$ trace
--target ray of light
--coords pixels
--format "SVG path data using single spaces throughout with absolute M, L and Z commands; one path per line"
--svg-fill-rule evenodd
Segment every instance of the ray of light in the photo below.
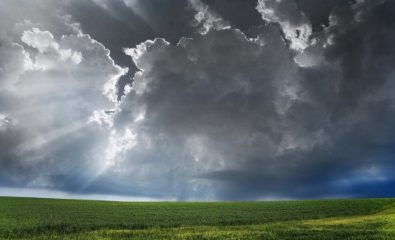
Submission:
M 87 125 L 86 121 L 78 121 L 66 126 L 41 134 L 20 144 L 17 148 L 17 150 L 23 152 L 27 151 L 41 148 L 45 146 L 49 143 L 65 136 L 77 131 L 81 129 Z
M 157 31 L 158 27 L 152 22 L 147 14 L 141 6 L 138 0 L 122 0 L 123 2 L 133 14 L 137 16 L 146 26 L 153 30 Z M 135 22 L 128 21 L 128 20 L 124 15 L 120 14 L 120 12 L 113 8 L 112 9 L 111 5 L 107 3 L 112 1 L 104 0 L 94 0 L 96 4 L 97 4 L 104 9 L 113 17 L 119 21 L 124 23 L 129 26 L 132 30 L 143 35 L 145 34 L 139 33 L 142 31 L 141 27 L 136 26 Z
M 91 176 L 80 189 L 81 193 L 90 185 L 101 176 L 110 168 L 116 164 L 117 155 L 123 153 L 136 146 L 137 142 L 136 137 L 137 139 L 137 135 L 132 130 L 128 129 L 121 135 L 118 134 L 114 131 L 112 131 L 109 140 L 103 159 L 97 160 L 97 168 L 96 173 Z

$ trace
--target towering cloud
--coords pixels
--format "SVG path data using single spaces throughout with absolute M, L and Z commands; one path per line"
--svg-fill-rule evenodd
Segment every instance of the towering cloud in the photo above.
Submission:
M 135 76 L 131 90 L 122 102 L 116 118 L 116 127 L 135 133 L 135 143 L 120 162 L 120 166 L 127 164 L 139 166 L 136 170 L 148 168 L 153 164 L 170 171 L 147 171 L 143 179 L 152 177 L 163 179 L 160 183 L 170 186 L 176 181 L 184 182 L 190 192 L 181 194 L 201 196 L 205 193 L 220 198 L 258 198 L 267 196 L 288 197 L 358 194 L 349 190 L 365 181 L 372 183 L 392 181 L 390 173 L 386 170 L 392 151 L 391 128 L 393 98 L 385 93 L 391 84 L 391 75 L 388 71 L 390 62 L 387 57 L 377 55 L 359 56 L 372 47 L 373 42 L 367 40 L 362 44 L 346 48 L 341 46 L 344 41 L 336 42 L 343 38 L 350 40 L 356 37 L 356 29 L 360 29 L 367 38 L 392 39 L 388 34 L 389 28 L 382 24 L 383 31 L 377 37 L 377 28 L 371 24 L 377 22 L 385 3 L 357 3 L 345 7 L 330 17 L 330 25 L 311 40 L 311 28 L 308 20 L 295 3 L 278 1 L 259 1 L 257 9 L 261 12 L 264 19 L 280 25 L 269 24 L 262 28 L 256 39 L 249 39 L 239 30 L 211 30 L 205 35 L 191 39 L 183 39 L 175 46 L 162 39 L 146 42 L 133 49 L 126 50 L 140 70 Z M 384 57 L 380 64 L 360 65 L 355 59 L 363 61 L 376 61 Z M 294 50 L 305 51 L 294 59 Z M 384 124 L 377 120 L 378 115 L 383 116 Z M 178 173 L 177 181 L 170 178 Z M 177 182 L 174 192 L 181 188 Z M 374 71 L 367 66 L 378 66 Z M 382 43 L 390 50 L 393 46 Z M 377 150 L 383 143 L 386 147 Z M 355 16 L 351 18 L 341 12 Z M 147 159 L 140 163 L 140 158 Z

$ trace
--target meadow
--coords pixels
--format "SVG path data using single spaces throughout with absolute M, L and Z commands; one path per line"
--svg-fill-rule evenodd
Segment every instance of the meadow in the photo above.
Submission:
M 181 239 L 265 239 L 269 240 L 280 239 L 318 239 L 322 240 L 331 239 L 373 240 L 381 239 L 386 240 L 395 239 L 395 199 L 369 199 L 301 201 L 247 202 L 161 202 L 151 203 L 66 200 L 0 197 L 0 239 Z

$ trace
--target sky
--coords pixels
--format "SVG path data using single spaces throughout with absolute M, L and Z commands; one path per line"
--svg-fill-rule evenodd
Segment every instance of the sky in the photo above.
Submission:
M 395 0 L 70 0 L 1 0 L 0 5 L 0 195 L 142 201 L 195 201 L 395 197 Z

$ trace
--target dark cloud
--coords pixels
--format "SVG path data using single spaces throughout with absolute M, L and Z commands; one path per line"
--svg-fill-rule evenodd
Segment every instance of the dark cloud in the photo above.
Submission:
M 337 11 L 332 13 L 330 24 L 312 42 L 307 44 L 305 52 L 295 54 L 282 39 L 281 30 L 274 25 L 266 25 L 257 39 L 250 40 L 237 30 L 212 31 L 191 40 L 186 39 L 176 46 L 159 39 L 154 42 L 146 42 L 134 51 L 128 51 L 141 71 L 135 75 L 132 91 L 123 101 L 116 119 L 119 126 L 131 129 L 159 146 L 166 142 L 166 149 L 151 147 L 153 152 L 174 151 L 169 160 L 163 154 L 162 164 L 178 164 L 176 169 L 190 172 L 183 177 L 196 176 L 200 179 L 216 180 L 207 189 L 213 191 L 216 197 L 226 199 L 254 199 L 267 196 L 284 197 L 320 197 L 342 195 L 354 196 L 369 195 L 363 191 L 359 194 L 354 191 L 336 191 L 336 183 L 342 179 L 358 186 L 361 181 L 391 180 L 391 174 L 386 171 L 393 153 L 393 98 L 389 93 L 393 86 L 392 82 L 393 34 L 391 29 L 392 19 L 382 11 L 392 7 L 390 2 L 365 3 L 361 2 L 337 7 Z M 284 26 L 290 21 L 295 27 L 311 24 L 293 4 L 289 5 L 268 5 L 276 10 L 267 18 Z M 137 144 L 130 152 L 129 159 L 144 147 L 145 142 Z M 142 111 L 145 117 L 142 122 L 132 123 Z M 197 145 L 199 150 L 188 149 L 189 140 Z M 158 175 L 159 178 L 167 179 L 166 175 Z M 290 34 L 290 41 L 294 40 Z M 189 188 L 193 189 L 193 182 Z
M 298 7 L 309 19 L 312 25 L 314 32 L 319 32 L 329 25 L 329 18 L 332 13 L 342 8 L 351 6 L 357 0 L 329 0 L 320 2 L 313 0 L 296 0 Z
M 123 95 L 124 87 L 131 83 L 131 79 L 135 71 L 137 70 L 130 60 L 123 52 L 123 48 L 132 47 L 148 39 L 153 39 L 156 37 L 162 37 L 173 43 L 177 43 L 180 38 L 184 36 L 189 36 L 197 31 L 192 25 L 194 13 L 189 6 L 188 1 L 182 0 L 168 0 L 164 1 L 144 0 L 131 1 L 127 0 L 117 0 L 113 1 L 107 0 L 72 1 L 61 10 L 66 14 L 69 14 L 80 24 L 83 31 L 89 34 L 109 48 L 111 52 L 111 56 L 118 65 L 130 67 L 130 73 L 121 78 L 118 83 L 119 97 Z
M 371 197 L 393 195 L 395 139 L 394 79 L 395 45 L 395 3 L 389 0 L 367 1 L 310 1 L 238 0 L 142 1 L 118 0 L 60 1 L 39 0 L 34 4 L 28 3 L 13 15 L 9 14 L 19 6 L 12 1 L 0 3 L 0 23 L 2 27 L 0 52 L 0 186 L 38 188 L 85 194 L 110 194 L 184 200 L 203 199 L 248 200 L 272 198 Z M 131 67 L 128 77 L 118 65 Z M 55 10 L 46 13 L 49 7 Z
M 12 127 L 10 123 L 3 121 L 5 120 L 0 120 L 3 123 L 0 123 L 0 147 L 1 145 L 0 157 L 1 171 L 0 169 L 1 183 L 2 185 L 11 186 L 20 178 L 24 176 L 22 164 L 21 159 L 19 159 L 13 151 L 18 143 L 22 140 L 22 136 L 17 130 Z M 30 167 L 25 167 L 25 171 Z

